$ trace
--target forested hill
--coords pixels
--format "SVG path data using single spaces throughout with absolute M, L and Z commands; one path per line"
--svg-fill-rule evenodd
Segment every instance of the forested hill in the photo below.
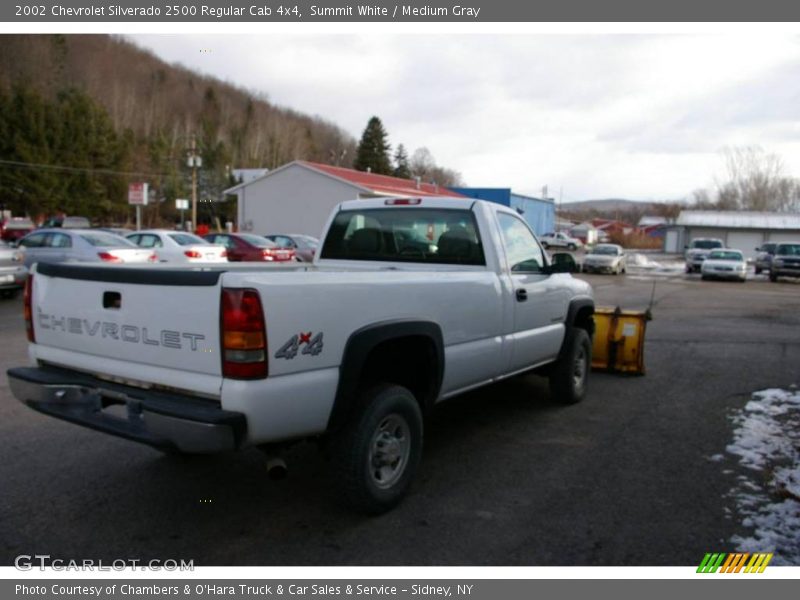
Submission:
M 125 221 L 130 212 L 126 203 L 126 188 L 130 181 L 148 181 L 162 202 L 147 208 L 147 222 L 170 217 L 174 198 L 188 196 L 186 158 L 193 136 L 203 160 L 200 185 L 201 199 L 215 199 L 231 182 L 228 168 L 255 167 L 273 168 L 297 158 L 329 163 L 344 155 L 350 162 L 355 155 L 355 140 L 335 124 L 269 103 L 267 98 L 166 62 L 118 37 L 102 35 L 2 35 L 0 43 L 0 205 L 16 214 L 42 215 L 60 211 L 88 216 L 102 222 Z

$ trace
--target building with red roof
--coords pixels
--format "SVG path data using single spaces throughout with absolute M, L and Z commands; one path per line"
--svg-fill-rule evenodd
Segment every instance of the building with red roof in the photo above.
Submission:
M 261 234 L 288 233 L 303 234 L 319 237 L 331 211 L 339 202 L 361 198 L 390 197 L 444 197 L 463 198 L 462 194 L 436 184 L 359 171 L 347 168 L 306 161 L 295 161 L 228 189 L 224 193 L 237 196 L 237 223 L 239 230 Z

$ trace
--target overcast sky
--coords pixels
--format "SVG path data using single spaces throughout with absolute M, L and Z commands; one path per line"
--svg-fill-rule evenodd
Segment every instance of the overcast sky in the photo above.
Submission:
M 469 186 L 510 187 L 521 194 L 539 195 L 544 184 L 551 196 L 567 201 L 611 197 L 663 200 L 685 198 L 695 188 L 713 186 L 714 176 L 723 174 L 722 147 L 756 144 L 783 157 L 788 175 L 800 175 L 800 38 L 786 35 L 754 36 L 730 35 L 373 35 L 142 35 L 129 38 L 169 62 L 175 62 L 269 96 L 271 102 L 332 120 L 358 139 L 372 114 L 381 117 L 393 148 L 401 142 L 410 150 L 426 145 L 439 164 L 459 171 Z

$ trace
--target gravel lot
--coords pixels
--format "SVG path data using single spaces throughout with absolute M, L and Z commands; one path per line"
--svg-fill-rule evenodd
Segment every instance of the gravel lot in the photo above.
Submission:
M 550 403 L 545 380 L 534 376 L 520 377 L 440 405 L 428 426 L 422 470 L 406 501 L 391 513 L 366 519 L 343 510 L 334 502 L 323 456 L 310 444 L 297 445 L 288 455 L 289 479 L 279 482 L 268 481 L 260 452 L 254 451 L 209 457 L 167 457 L 152 449 L 51 419 L 27 409 L 11 397 L 5 377 L 0 378 L 0 564 L 12 564 L 18 554 L 45 554 L 64 559 L 192 559 L 199 565 L 694 565 L 709 551 L 732 551 L 731 537 L 749 534 L 729 495 L 740 467 L 718 458 L 732 439 L 731 413 L 742 408 L 756 390 L 800 385 L 800 282 L 769 283 L 764 276 L 753 277 L 745 284 L 700 281 L 699 275 L 631 269 L 626 277 L 578 275 L 593 283 L 598 304 L 645 309 L 652 295 L 655 301 L 646 339 L 646 376 L 633 378 L 593 373 L 589 398 L 579 406 L 563 407 Z M 4 369 L 27 362 L 20 299 L 0 302 L 0 365 Z

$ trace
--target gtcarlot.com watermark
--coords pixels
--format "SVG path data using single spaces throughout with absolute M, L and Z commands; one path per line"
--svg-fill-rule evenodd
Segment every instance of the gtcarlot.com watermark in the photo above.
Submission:
M 70 571 L 114 571 L 137 570 L 145 571 L 149 570 L 156 571 L 194 571 L 194 561 L 181 559 L 156 559 L 146 560 L 127 558 L 108 561 L 89 559 L 64 559 L 54 558 L 50 555 L 37 554 L 35 555 L 20 555 L 16 557 L 14 565 L 16 569 L 23 571 L 37 570 Z

